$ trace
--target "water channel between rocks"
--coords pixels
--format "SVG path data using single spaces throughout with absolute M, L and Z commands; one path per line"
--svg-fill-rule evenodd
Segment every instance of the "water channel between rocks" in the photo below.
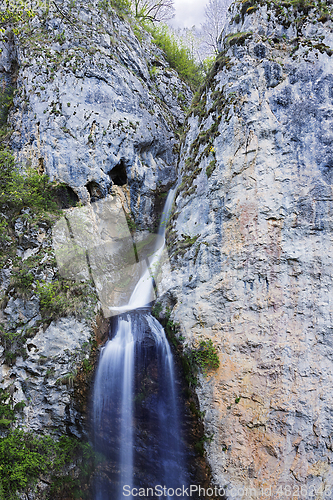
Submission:
M 173 357 L 163 328 L 157 320 L 151 315 L 149 306 L 153 299 L 154 282 L 152 270 L 158 265 L 165 246 L 164 231 L 173 200 L 174 192 L 170 192 L 167 198 L 156 241 L 155 250 L 149 265 L 138 281 L 126 306 L 115 308 L 110 329 L 110 338 L 102 349 L 95 380 L 93 396 L 93 427 L 95 451 L 102 454 L 106 460 L 96 476 L 94 487 L 94 500 L 120 500 L 126 498 L 134 498 L 131 493 L 132 488 L 154 488 L 159 485 L 170 490 L 189 486 L 189 478 L 186 448 L 183 441 L 177 385 L 175 378 Z

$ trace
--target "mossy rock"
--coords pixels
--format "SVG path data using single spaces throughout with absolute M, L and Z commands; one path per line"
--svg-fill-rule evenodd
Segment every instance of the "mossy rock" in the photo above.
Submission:
M 245 42 L 247 38 L 252 37 L 253 33 L 251 32 L 239 32 L 239 33 L 228 35 L 226 36 L 224 41 L 226 46 L 240 45 L 244 45 Z

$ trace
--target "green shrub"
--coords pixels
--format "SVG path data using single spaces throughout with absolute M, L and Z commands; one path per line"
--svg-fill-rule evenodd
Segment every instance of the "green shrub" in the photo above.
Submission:
M 12 398 L 11 397 L 9 393 L 2 389 L 0 389 L 0 419 L 2 423 L 2 426 L 9 427 L 11 423 L 15 420 L 15 408 L 13 408 Z
M 121 16 L 128 14 L 131 12 L 131 2 L 128 0 L 101 0 L 98 5 L 100 9 L 110 14 L 114 11 L 120 15 Z
M 41 474 L 51 474 L 51 494 L 56 495 L 62 494 L 61 498 L 87 498 L 82 489 L 82 485 L 93 472 L 96 460 L 89 444 L 81 443 L 75 438 L 64 436 L 57 441 L 49 436 L 39 436 L 20 430 L 15 430 L 9 433 L 7 437 L 0 439 L 0 491 L 3 499 L 17 498 L 16 493 L 34 485 Z M 81 461 L 80 473 L 77 478 L 61 473 L 64 466 L 71 464 L 75 460 Z
M 83 363 L 82 364 L 83 368 L 86 373 L 90 373 L 92 371 L 93 367 L 91 363 L 88 359 L 84 359 Z
M 6 194 L 2 192 L 7 189 L 7 183 L 10 183 L 12 179 L 12 174 L 15 165 L 15 161 L 14 157 L 11 152 L 7 149 L 0 149 L 0 195 L 3 196 Z
M 160 321 L 160 314 L 162 310 L 162 305 L 161 303 L 156 301 L 151 311 L 151 313 L 154 317 Z
M 27 404 L 23 401 L 21 402 L 19 402 L 15 404 L 14 409 L 15 411 L 19 411 L 23 410 L 26 405 Z
M 11 284 L 15 287 L 15 289 L 25 296 L 31 292 L 31 286 L 34 281 L 34 277 L 30 271 L 27 272 L 26 266 L 22 265 L 22 268 L 18 269 L 18 270 L 13 272 Z
M 90 296 L 91 300 L 91 304 L 94 305 L 96 301 L 96 296 L 93 288 L 90 282 L 78 283 L 60 278 L 50 283 L 44 282 L 37 282 L 37 290 L 40 300 L 40 309 L 43 319 L 49 322 L 58 318 L 74 315 L 74 316 L 81 317 L 87 310 L 87 301 Z
M 29 207 L 36 212 L 47 212 L 60 213 L 60 207 L 65 203 L 71 205 L 75 204 L 69 198 L 68 189 L 65 183 L 51 182 L 46 174 L 40 174 L 32 168 L 28 168 L 24 173 L 20 172 L 11 151 L 0 142 L 0 204 L 7 208 L 11 213 L 17 213 L 25 207 Z
M 178 40 L 166 25 L 160 26 L 162 27 L 149 26 L 145 28 L 152 33 L 154 43 L 164 51 L 166 59 L 172 68 L 174 68 L 183 79 L 193 88 L 198 87 L 202 81 L 203 77 L 201 69 L 192 57 L 188 48 Z
M 5 2 L 7 8 L 2 8 L 0 15 L 0 40 L 2 35 L 6 32 L 6 30 L 9 25 L 13 26 L 17 26 L 21 22 L 33 17 L 35 14 L 33 10 L 27 5 L 24 5 L 24 2 Z M 19 31 L 16 27 L 12 30 L 14 34 L 18 34 Z
M 24 357 L 26 354 L 24 347 L 23 347 L 26 341 L 25 335 L 20 332 L 12 332 L 4 330 L 3 326 L 0 323 L 0 341 L 5 351 L 5 359 L 7 364 L 11 365 L 15 362 L 16 358 L 20 355 Z
M 28 207 L 42 211 L 49 211 L 54 212 L 59 210 L 56 200 L 57 193 L 60 185 L 54 182 L 50 182 L 46 175 L 41 175 L 30 167 L 25 174 L 21 174 L 15 164 L 15 160 L 11 152 L 7 149 L 0 150 L 0 204 L 8 207 L 18 212 L 24 207 Z
M 220 364 L 216 347 L 214 345 L 211 339 L 205 341 L 201 341 L 198 349 L 193 351 L 193 355 L 196 362 L 201 368 L 205 374 L 209 370 L 218 368 Z
M 0 214 L 0 247 L 2 247 L 6 246 L 11 242 L 11 238 L 9 234 L 9 226 L 7 221 L 3 215 L 4 214 Z
M 77 371 L 75 370 L 72 372 L 70 372 L 65 375 L 57 380 L 56 383 L 58 385 L 66 385 L 69 387 L 73 387 L 74 385 L 74 381 L 77 374 Z M 47 374 L 50 375 L 50 372 Z
M 12 105 L 13 101 L 14 90 L 12 86 L 8 86 L 5 90 L 0 91 L 0 127 L 5 128 L 5 127 L 7 120 L 9 110 Z

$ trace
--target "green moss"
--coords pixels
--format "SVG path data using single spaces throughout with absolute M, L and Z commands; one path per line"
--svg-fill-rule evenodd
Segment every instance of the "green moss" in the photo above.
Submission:
M 171 343 L 176 348 L 178 353 L 181 353 L 181 359 L 184 372 L 185 378 L 189 386 L 197 386 L 197 380 L 198 368 L 200 368 L 205 375 L 210 370 L 214 370 L 218 368 L 220 364 L 217 350 L 211 339 L 200 342 L 198 349 L 184 351 L 179 334 L 179 324 L 175 323 L 170 319 L 171 313 L 170 309 L 166 308 L 164 315 L 162 313 L 162 305 L 156 301 L 151 313 L 158 319 L 164 328 L 167 336 Z
M 215 62 L 212 67 L 209 74 L 208 75 L 207 80 L 208 84 L 212 82 L 217 73 L 226 68 L 227 70 L 231 68 L 231 57 L 227 56 L 225 51 L 221 51 L 217 57 L 216 58 Z
M 294 22 L 298 31 L 308 19 L 308 15 L 311 11 L 314 15 L 312 22 L 316 21 L 325 22 L 332 18 L 333 8 L 325 2 L 313 0 L 287 0 L 283 1 L 279 0 L 244 0 L 239 3 L 239 13 L 236 14 L 233 20 L 238 24 L 241 18 L 243 23 L 245 16 L 253 13 L 261 6 L 268 6 L 268 15 L 270 18 L 270 11 L 274 10 L 279 21 L 286 29 Z
M 328 46 L 322 43 L 321 44 L 317 44 L 313 45 L 313 49 L 314 48 L 318 50 L 322 53 L 327 53 L 327 55 L 332 56 L 333 54 L 333 50 Z
M 211 176 L 216 167 L 216 162 L 215 157 L 209 164 L 206 169 L 206 174 L 208 178 Z
M 198 116 L 202 119 L 205 116 L 206 112 L 206 95 L 204 92 L 204 88 L 200 88 L 194 95 L 189 112 L 189 114 L 195 114 L 193 115 Z
M 195 449 L 199 455 L 204 456 L 205 456 L 205 448 L 204 446 L 205 442 L 211 442 L 214 436 L 214 434 L 212 434 L 209 436 L 204 435 L 200 440 L 195 443 Z
M 207 81 L 207 87 L 201 98 L 205 105 L 199 105 L 198 101 L 200 98 L 200 92 L 195 96 L 194 103 L 194 107 L 191 108 L 193 113 L 199 116 L 200 122 L 209 116 L 215 116 L 215 120 L 208 129 L 200 129 L 199 134 L 189 147 L 188 156 L 185 160 L 183 170 L 182 183 L 178 186 L 176 196 L 181 192 L 184 198 L 194 193 L 196 189 L 194 182 L 196 178 L 202 171 L 201 163 L 203 158 L 213 154 L 213 158 L 205 171 L 209 178 L 216 166 L 214 144 L 214 139 L 220 135 L 219 129 L 222 118 L 228 124 L 232 116 L 229 114 L 231 106 L 239 99 L 239 95 L 235 92 L 231 92 L 227 94 L 223 91 L 212 90 L 213 85 L 212 81 L 219 65 L 212 68 L 213 69 Z M 206 100 L 208 92 L 213 100 L 211 107 L 207 110 L 206 105 Z M 223 55 L 223 65 L 228 64 L 227 59 Z
M 240 33 L 230 34 L 232 35 L 227 35 L 224 40 L 225 45 L 229 46 L 236 45 L 244 45 L 246 39 L 252 36 L 253 32 L 238 32 Z M 255 7 L 250 7 L 253 8 Z
M 182 234 L 181 237 L 182 239 L 177 241 L 176 245 L 173 248 L 171 253 L 172 257 L 176 257 L 178 255 L 183 257 L 188 250 L 190 248 L 195 244 L 197 240 L 201 235 L 199 234 L 192 237 L 191 236 Z
M 136 223 L 135 223 L 133 215 L 126 212 L 125 215 L 128 227 L 131 233 L 135 233 L 135 232 L 137 229 Z
M 65 32 L 64 31 L 62 32 L 61 33 L 56 35 L 55 38 L 57 42 L 59 42 L 60 45 L 64 44 L 66 40 Z

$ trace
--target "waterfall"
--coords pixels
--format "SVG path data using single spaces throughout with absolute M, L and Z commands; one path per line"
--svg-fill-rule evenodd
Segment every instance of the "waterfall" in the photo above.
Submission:
M 165 246 L 165 228 L 173 200 L 174 190 L 167 198 L 157 236 L 154 253 L 146 270 L 137 282 L 127 305 L 121 308 L 120 314 L 112 319 L 111 331 L 114 335 L 101 351 L 94 387 L 93 412 L 95 440 L 95 449 L 104 455 L 105 462 L 96 475 L 94 500 L 124 500 L 123 487 L 127 486 L 129 492 L 133 487 L 152 488 L 158 485 L 175 488 L 185 485 L 186 477 L 185 457 L 181 437 L 181 428 L 177 403 L 177 395 L 172 354 L 162 326 L 149 312 L 153 288 L 152 269 L 158 264 Z M 130 494 L 125 498 L 133 498 Z
M 127 318 L 118 318 L 117 332 L 115 337 L 103 348 L 95 382 L 94 401 L 94 423 L 97 430 L 107 434 L 105 427 L 109 425 L 119 435 L 120 449 L 118 460 L 120 469 L 120 483 L 132 485 L 133 467 L 133 379 L 134 357 L 134 340 L 131 325 L 131 319 Z M 105 440 L 104 436 L 98 440 L 97 450 L 109 456 L 109 446 L 113 447 L 116 443 L 106 441 L 111 436 L 107 435 Z M 101 492 L 97 492 L 95 500 L 103 500 L 104 498 Z M 116 401 L 119 407 L 113 407 Z

